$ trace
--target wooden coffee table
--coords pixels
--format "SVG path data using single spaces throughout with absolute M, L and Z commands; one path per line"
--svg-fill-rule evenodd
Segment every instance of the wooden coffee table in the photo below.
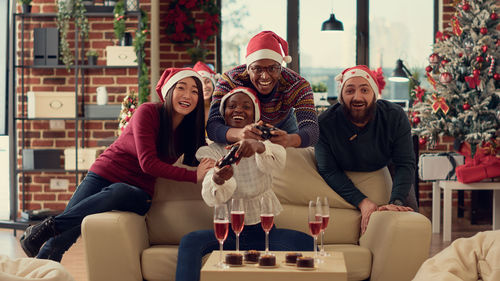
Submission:
M 201 271 L 201 281 L 218 281 L 222 280 L 237 281 L 295 281 L 293 280 L 301 281 L 306 280 L 314 281 L 318 280 L 339 281 L 347 281 L 347 274 L 344 257 L 342 252 L 327 252 L 331 255 L 327 257 L 321 257 L 324 263 L 315 263 L 315 269 L 309 270 L 301 270 L 294 266 L 285 265 L 285 254 L 288 252 L 270 251 L 276 255 L 277 268 L 261 268 L 254 264 L 245 264 L 239 267 L 230 267 L 226 269 L 217 268 L 216 265 L 219 261 L 219 251 L 214 251 L 209 257 Z M 305 256 L 313 257 L 314 252 L 300 252 Z M 235 251 L 224 251 L 223 255 L 230 252 Z

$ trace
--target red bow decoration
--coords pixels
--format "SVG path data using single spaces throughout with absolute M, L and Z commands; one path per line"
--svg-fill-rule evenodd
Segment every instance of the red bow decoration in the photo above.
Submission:
M 436 83 L 435 79 L 431 76 L 429 72 L 426 73 L 428 81 L 433 87 L 435 91 L 436 88 Z
M 462 29 L 460 25 L 460 23 L 457 17 L 455 16 L 453 16 L 451 20 L 452 30 L 453 32 L 456 36 L 460 36 L 462 33 Z
M 423 98 L 425 94 L 425 90 L 419 86 L 418 86 L 411 92 L 413 92 L 416 98 L 413 104 L 414 105 L 415 105 L 419 102 L 422 102 L 422 98 Z
M 474 75 L 472 76 L 466 76 L 465 79 L 469 86 L 469 88 L 473 89 L 479 86 L 480 82 L 479 75 Z
M 435 100 L 432 105 L 433 111 L 435 113 L 440 109 L 442 110 L 444 114 L 447 114 L 448 110 L 449 112 L 449 107 L 446 103 L 445 99 L 442 97 L 437 97 L 437 95 L 433 93 L 432 98 L 434 100 Z
M 435 36 L 436 42 L 441 41 L 443 38 L 443 33 L 439 31 L 438 31 Z

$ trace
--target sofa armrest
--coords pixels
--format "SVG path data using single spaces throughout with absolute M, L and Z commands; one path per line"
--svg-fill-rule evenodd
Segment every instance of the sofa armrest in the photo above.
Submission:
M 415 275 L 422 263 L 428 258 L 431 238 L 431 224 L 429 220 L 421 214 L 414 212 L 404 212 L 381 211 L 372 213 L 366 232 L 359 240 L 360 245 L 369 249 L 373 255 L 370 281 L 385 280 L 411 280 Z
M 115 280 L 124 281 L 142 281 L 141 256 L 143 250 L 149 246 L 148 234 L 146 226 L 145 217 L 129 212 L 108 212 L 87 216 L 82 223 L 82 235 L 84 242 L 86 252 L 87 272 L 89 281 Z

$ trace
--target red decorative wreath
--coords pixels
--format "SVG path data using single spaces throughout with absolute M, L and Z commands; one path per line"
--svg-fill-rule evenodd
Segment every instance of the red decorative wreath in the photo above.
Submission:
M 220 26 L 220 12 L 216 5 L 215 0 L 174 0 L 169 5 L 169 10 L 166 16 L 166 31 L 168 39 L 173 42 L 180 43 L 192 43 L 198 40 L 203 42 L 208 40 L 217 34 Z M 196 13 L 197 17 L 193 16 L 192 10 L 197 8 L 198 6 L 202 13 Z

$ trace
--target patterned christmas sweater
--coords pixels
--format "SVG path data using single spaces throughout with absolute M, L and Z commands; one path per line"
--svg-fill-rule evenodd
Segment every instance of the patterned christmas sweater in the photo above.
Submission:
M 298 127 L 298 134 L 301 138 L 301 147 L 313 146 L 317 143 L 319 136 L 318 120 L 314 105 L 312 88 L 306 80 L 298 74 L 283 66 L 276 88 L 268 95 L 264 95 L 258 94 L 261 107 L 261 120 L 266 123 L 277 125 L 290 115 L 290 112 L 294 109 Z M 227 143 L 226 134 L 230 127 L 226 125 L 224 119 L 219 110 L 220 100 L 227 93 L 236 87 L 248 87 L 257 91 L 250 80 L 245 64 L 236 67 L 222 75 L 217 84 L 212 100 L 209 117 L 207 123 L 207 132 L 209 139 L 219 143 Z

